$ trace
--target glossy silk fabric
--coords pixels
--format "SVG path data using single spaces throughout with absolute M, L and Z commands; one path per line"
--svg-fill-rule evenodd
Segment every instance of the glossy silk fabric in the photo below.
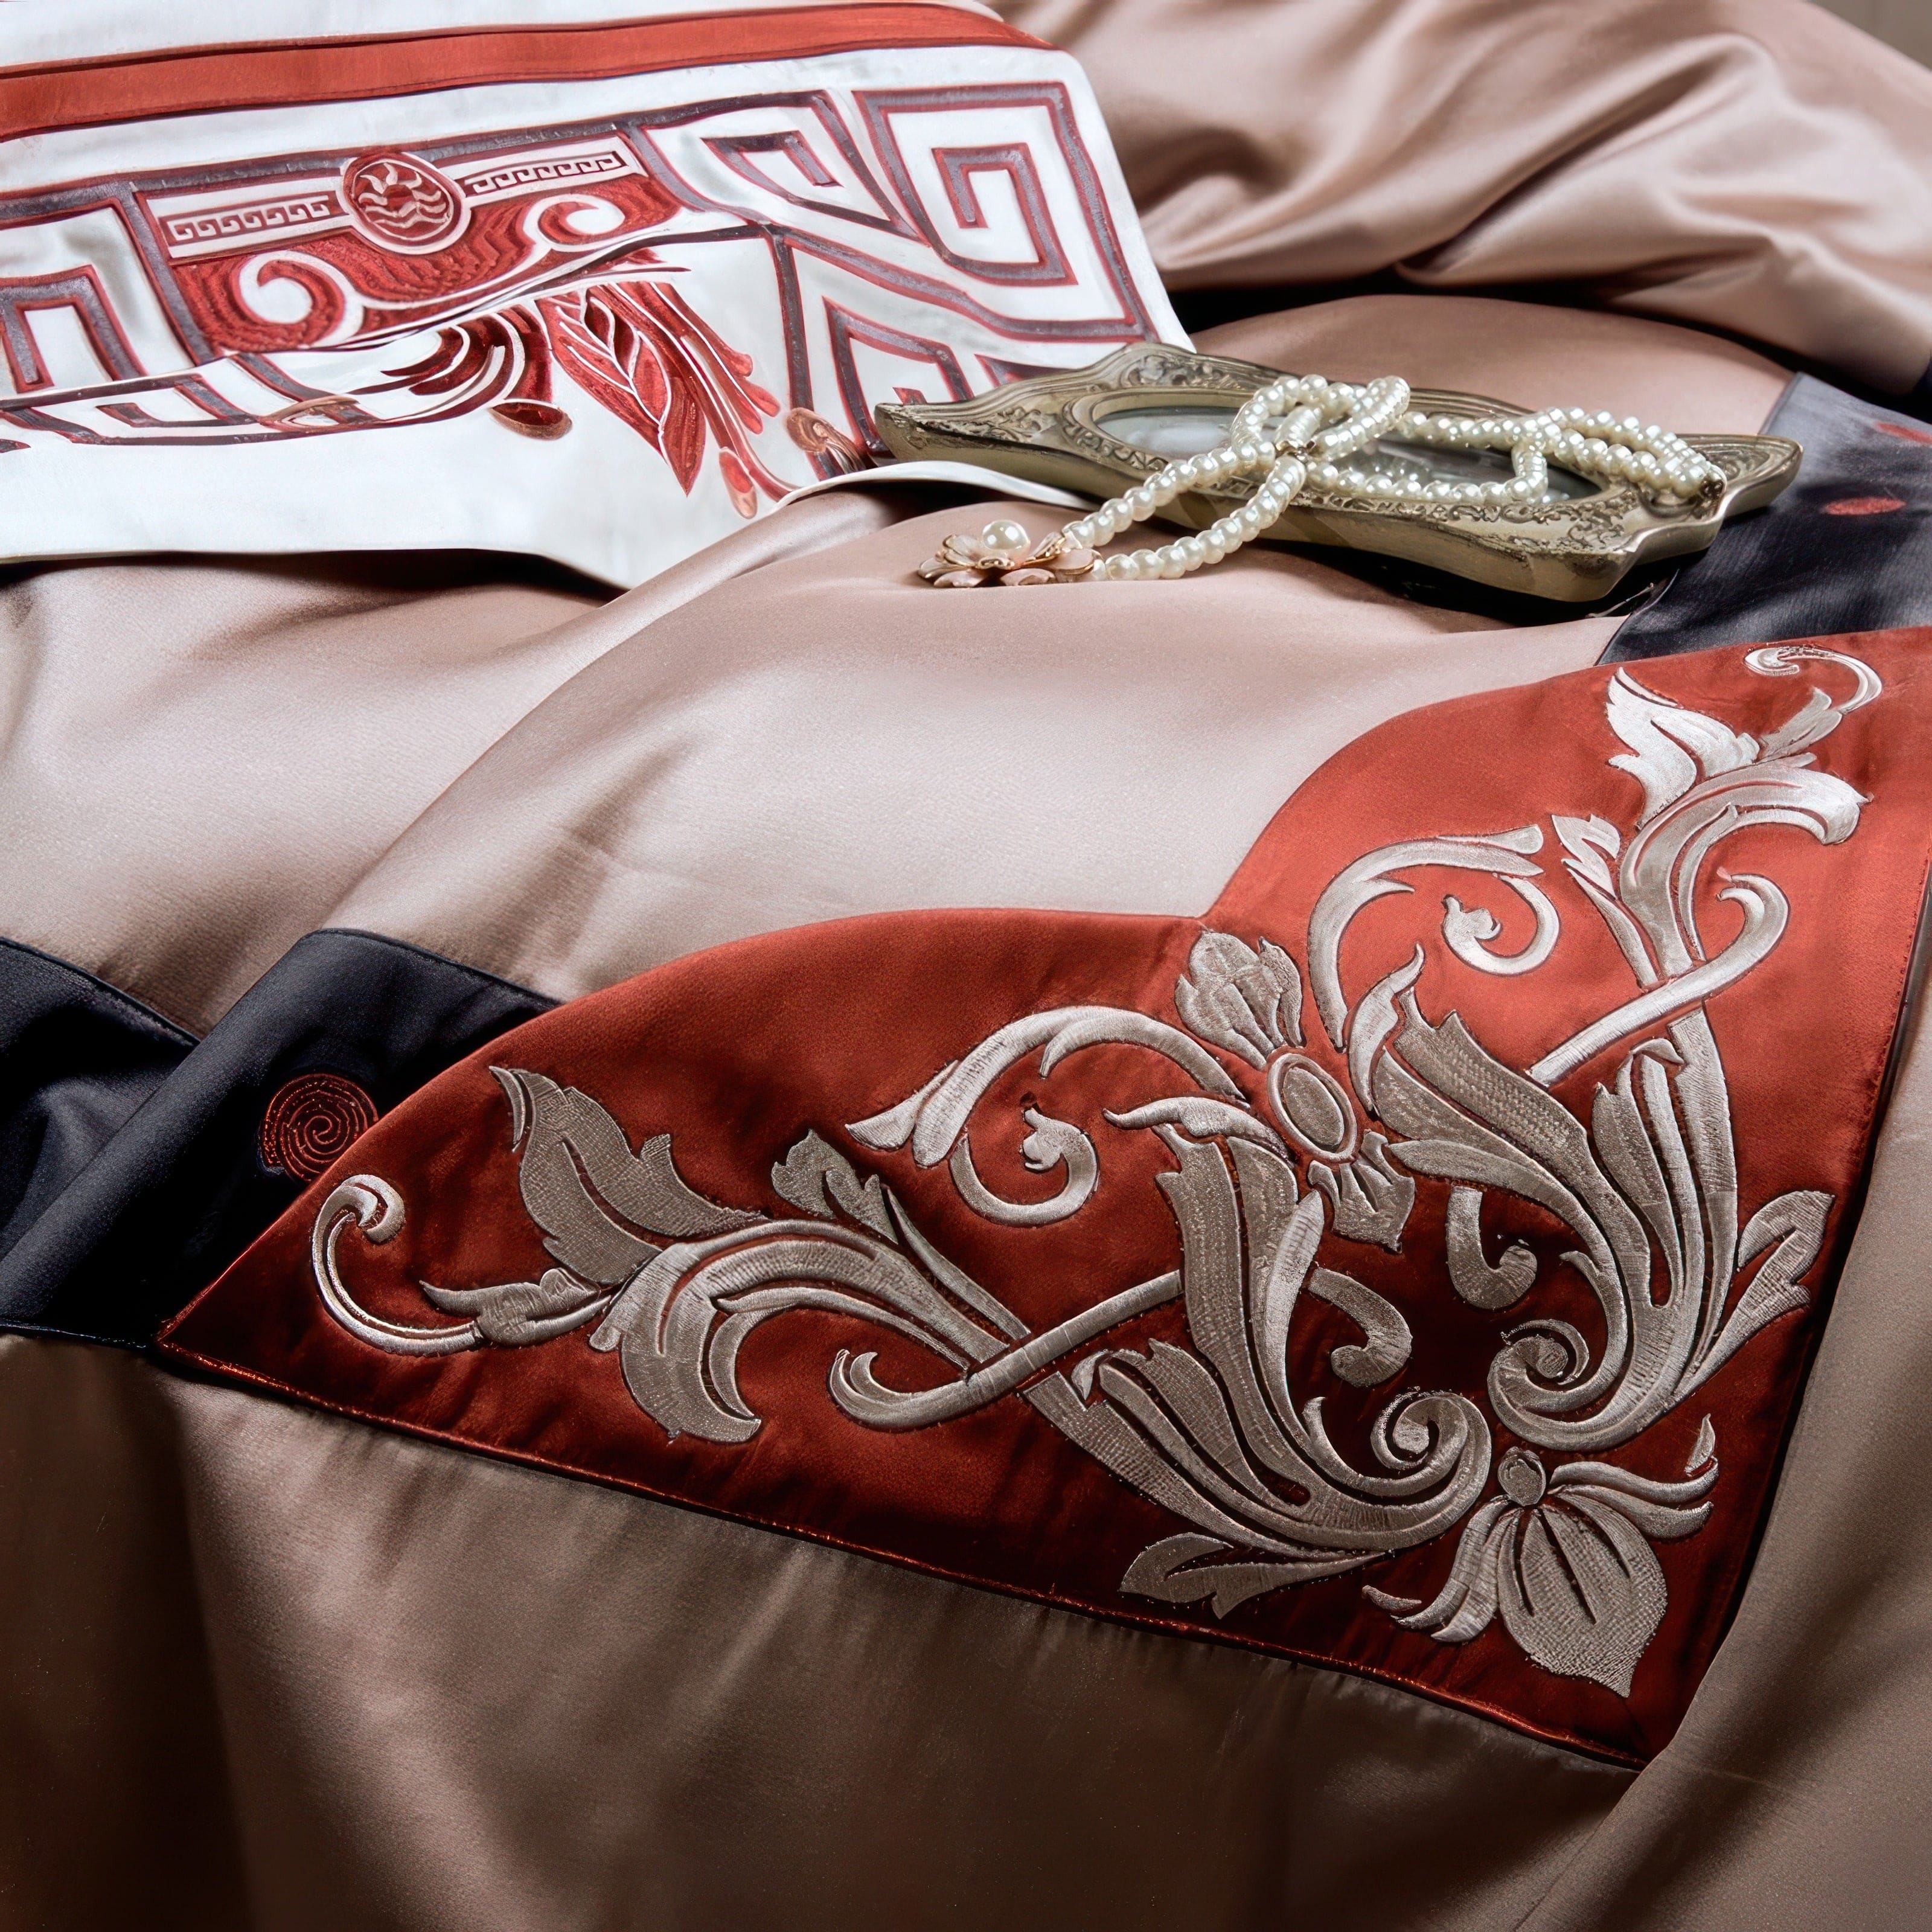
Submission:
M 1302 788 L 1200 922 L 986 914 L 848 921 L 697 956 L 509 1032 L 368 1131 L 163 1339 L 164 1353 L 374 1418 L 1059 1602 L 1348 1665 L 1568 1742 L 1640 1759 L 1669 1742 L 1730 1614 L 1864 1166 L 1920 916 L 1929 835 L 1913 744 L 1926 701 L 1921 634 L 1675 659 L 1650 683 L 1605 670 L 1414 713 L 1360 739 Z M 1423 875 L 1483 898 L 1418 916 Z
M 1436 1606 L 1463 1529 L 1496 1502 L 1478 1554 L 1628 1548 L 1625 1487 L 1591 1526 L 1492 1429 L 1491 1482 L 1468 1516 L 1433 1544 L 1232 1606 L 1119 1590 L 1131 1561 L 1165 1529 L 1205 1534 L 1075 1449 L 1016 1392 L 933 1432 L 868 1430 L 836 1406 L 826 1381 L 841 1346 L 908 1390 L 949 1378 L 940 1356 L 855 1320 L 766 1412 L 752 1455 L 805 1426 L 874 1445 L 885 1478 L 1012 1408 L 1023 1474 L 1065 1461 L 1144 1534 L 1096 1572 L 1103 1615 L 1016 1595 L 292 1402 L 116 1351 L 0 1336 L 0 1912 L 28 1924 L 520 1931 L 532 1924 L 1198 1927 L 1222 1932 L 1301 1919 L 1457 1932 L 1916 1924 L 1924 1885 L 1932 1548 L 1925 1503 L 1928 1078 L 1916 1036 L 1883 1117 L 1868 1195 L 1833 1207 L 1809 1296 L 1760 1328 L 1686 1403 L 1591 1460 L 1696 1484 L 1637 1532 L 1663 1576 L 1666 1609 L 1631 1671 L 1633 1700 L 1654 1716 L 1658 1684 L 1695 1666 L 1692 1625 L 1730 1617 L 1673 1736 L 1640 1771 L 1515 1726 L 1619 1708 L 1599 1675 L 1566 1676 L 1547 1660 L 1562 1622 L 1505 1610 L 1466 1644 L 1397 1624 Z M 152 1328 L 129 1282 L 214 1229 L 233 1251 L 299 1184 L 266 1174 L 254 1151 L 278 1082 L 321 1065 L 352 1073 L 386 1110 L 422 1082 L 422 1056 L 360 1065 L 373 988 L 482 980 L 506 1012 L 597 992 L 697 950 L 848 914 L 994 904 L 1193 928 L 1284 796 L 1384 721 L 1439 700 L 1528 686 L 1584 669 L 1620 635 L 1617 616 L 1519 624 L 1418 603 L 1304 555 L 1249 556 L 1180 584 L 934 600 L 910 566 L 946 531 L 1027 508 L 854 494 L 788 506 L 639 592 L 423 554 L 295 563 L 144 561 L 24 574 L 10 585 L 2 816 L 29 836 L 0 844 L 5 935 L 148 1000 L 159 1086 L 140 1133 L 104 1117 L 154 1209 L 92 1162 L 98 1240 L 69 1290 Z M 1923 361 L 1922 76 L 1834 23 L 1791 7 L 1056 10 L 1048 32 L 1078 40 L 1167 270 L 1178 283 L 1292 283 L 1396 272 L 1458 287 L 1498 272 L 1614 304 L 1620 315 L 1437 295 L 1376 296 L 1242 324 L 1217 346 L 1363 378 L 1399 369 L 1526 403 L 1582 402 L 1690 430 L 1760 427 L 1785 371 L 1632 310 L 1733 329 L 1832 369 L 1908 387 Z M 1473 1309 L 1444 1284 L 1411 1322 L 1412 1370 L 1364 1390 L 1339 1376 L 1376 1337 L 1311 1290 L 1298 1298 L 1297 1388 L 1326 1398 L 1364 1468 L 1360 1420 L 1443 1358 L 1442 1318 L 1482 1336 L 1452 1366 L 1466 1400 L 1487 1403 L 1486 1366 L 1524 1312 Z M 1786 890 L 1866 862 L 1900 793 L 1855 767 L 1903 681 L 1810 748 L 1871 797 L 1845 839 L 1760 827 L 1717 862 Z M 1431 986 L 1497 1016 L 1569 968 L 1556 956 L 1515 980 L 1485 975 L 1447 950 L 1442 898 L 1499 914 L 1498 954 L 1536 926 L 1493 874 L 1414 880 L 1363 913 L 1430 940 Z M 1793 1336 L 1816 1341 L 1746 1583 L 1722 1614 L 1706 1552 L 1733 1533 L 1765 1441 L 1734 1393 L 1788 1391 Z M 626 1440 L 658 1426 L 588 1327 L 417 1370 L 476 1377 L 467 1421 L 506 1374 L 569 1364 L 573 1402 L 596 1378 Z M 1745 1211 L 1823 1187 L 1813 1150 L 1774 1175 L 1820 1110 L 1735 1111 Z M 542 1246 L 520 1190 L 508 1093 L 476 1098 L 496 1231 L 533 1282 L 564 1264 Z M 370 1281 L 462 1174 L 412 1179 L 404 1228 L 386 1251 L 350 1225 L 338 1243 L 344 1275 L 410 1324 L 460 1326 L 410 1282 Z M 1902 499 L 1857 526 L 1868 554 L 1918 513 L 1917 470 L 1797 500 L 1803 568 L 1832 577 L 1836 496 Z M 1380 1632 L 1353 1670 L 1221 1641 L 1342 1600 Z M 1076 1112 L 1105 1166 L 1089 1214 L 1132 1193 L 1126 1236 L 1179 1250 L 1130 1132 Z M 783 1135 L 695 1176 L 726 1204 L 826 1225 L 775 1189 Z M 1774 730 L 1810 681 L 1842 703 L 1849 676 L 1735 673 L 1754 698 L 1697 700 L 1729 728 Z M 1028 1166 L 1002 1130 L 973 1139 L 982 1178 L 1018 1198 L 1051 1195 L 1066 1171 Z M 773 1394 L 757 1353 L 828 1341 L 836 1318 L 792 1310 L 746 1345 L 742 1394 Z M 1331 1236 L 1320 1264 L 1407 1308 L 1384 1247 Z M 1719 1040 L 1804 944 L 1803 926 L 1713 998 Z M 1588 764 L 1607 820 L 1642 795 L 1600 709 Z M 1013 1097 L 1168 1064 L 1100 1045 Z M 1189 1346 L 1184 1304 L 1170 1303 L 1084 1345 Z M 1545 812 L 1566 945 L 1596 919 Z M 962 1214 L 948 1168 L 841 1142 Z M 1774 1020 L 1802 1061 L 1840 1018 L 1798 1003 Z M 915 1017 L 930 1028 L 962 1010 L 949 953 Z M 1754 536 L 1768 628 L 1790 557 Z M 1143 991 L 1168 1024 L 1190 945 Z M 839 1088 L 847 1042 L 812 1031 L 808 1058 Z M 1224 1060 L 1263 1122 L 1276 1119 L 1261 1070 Z M 1445 1182 L 1404 1231 L 1446 1241 Z M 1644 652 L 1674 648 L 1671 595 L 1646 620 Z M 227 1140 L 169 1136 L 218 1099 Z M 1399 1649 L 1423 1694 L 1361 1674 Z M 1630 667 L 1639 682 L 1688 696 L 1676 665 Z M 1743 917 L 1737 899 L 1706 906 L 1713 946 Z M 1555 1222 L 1522 1230 L 1552 1282 Z M 1071 1226 L 990 1232 L 1023 1253 Z M 1506 1258 L 1494 1204 L 1480 1218 L 1486 1267 Z M 1304 1009 L 1304 1052 L 1348 1078 Z M 826 996 L 890 1000 L 868 970 Z M 1782 1250 L 1778 1234 L 1740 1272 L 1739 1297 Z
M 1440 290 L 1557 286 L 1592 304 L 1719 328 L 1894 393 L 1912 391 L 1932 362 L 1932 261 L 1924 212 L 1932 191 L 1932 78 L 1923 68 L 1801 0 L 1633 0 L 1579 8 L 1563 0 L 1310 0 L 1206 8 L 1183 0 L 1004 0 L 1006 17 L 1075 51 L 1095 82 L 1154 256 L 1172 288 L 1207 290 L 1321 286 L 1391 272 L 1404 283 Z

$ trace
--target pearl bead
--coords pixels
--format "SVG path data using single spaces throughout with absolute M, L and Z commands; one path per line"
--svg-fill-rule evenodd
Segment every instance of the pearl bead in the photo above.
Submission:
M 1246 502 L 1216 518 L 1204 530 L 1171 543 L 1101 560 L 1093 574 L 1112 581 L 1176 578 L 1223 559 L 1273 526 L 1311 480 L 1363 501 L 1394 506 L 1546 503 L 1550 460 L 1601 483 L 1621 479 L 1659 503 L 1674 507 L 1722 482 L 1722 473 L 1682 439 L 1655 425 L 1576 408 L 1553 408 L 1521 416 L 1461 416 L 1412 410 L 1408 386 L 1398 377 L 1382 377 L 1362 386 L 1283 374 L 1250 398 L 1235 413 L 1223 446 L 1166 462 L 1153 476 L 1062 527 L 1066 547 L 1092 550 L 1147 520 L 1181 494 L 1244 473 L 1260 475 Z M 1388 454 L 1376 454 L 1359 469 L 1342 464 L 1394 430 L 1401 440 L 1438 449 L 1506 453 L 1511 474 L 1506 480 L 1448 481 Z M 993 551 L 1025 551 L 1033 543 L 1022 525 L 1004 519 L 986 526 L 981 542 Z

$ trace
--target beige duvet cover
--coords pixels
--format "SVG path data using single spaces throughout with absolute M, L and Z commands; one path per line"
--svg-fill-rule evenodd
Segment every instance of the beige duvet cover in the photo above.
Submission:
M 1932 1327 L 1922 1286 L 1932 1064 L 1915 1042 L 1884 1135 L 1871 1194 L 1740 1616 L 1674 1744 L 1634 1774 L 1368 1682 L 1024 1604 L 653 1503 L 412 1442 L 73 1343 L 0 1341 L 0 1925 L 409 1928 L 905 1927 L 1756 1928 L 1918 1924 L 1928 1873 L 1932 1514 L 1924 1501 Z M 1330 752 L 1401 710 L 1592 664 L 1614 618 L 1519 626 L 1411 603 L 1305 557 L 1252 552 L 1190 581 L 940 596 L 908 574 L 946 530 L 1040 508 L 855 490 L 800 502 L 627 596 L 476 559 L 136 561 L 23 573 L 8 588 L 0 893 L 4 928 L 204 1030 L 304 932 L 345 925 L 394 935 L 566 999 L 721 940 L 861 910 L 972 904 L 1187 913 L 1207 904 L 1274 809 Z M 1756 429 L 1787 371 L 1732 334 L 1902 390 L 1932 354 L 1924 220 L 1932 81 L 1803 6 L 1605 6 L 1580 34 L 1542 8 L 1463 4 L 1070 7 L 1016 10 L 1088 62 L 1164 268 L 1184 285 L 1312 284 L 1390 268 L 1429 289 L 1556 282 L 1606 311 L 1442 292 L 1360 295 L 1235 323 L 1207 343 L 1266 362 L 1632 412 L 1686 430 Z

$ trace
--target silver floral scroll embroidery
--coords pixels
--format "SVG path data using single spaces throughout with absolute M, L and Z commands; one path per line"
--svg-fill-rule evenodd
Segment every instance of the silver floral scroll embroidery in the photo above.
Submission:
M 1742 1203 L 1727 1079 L 1706 1007 L 1778 945 L 1792 911 L 1772 879 L 1718 873 L 1738 930 L 1713 950 L 1700 927 L 1700 886 L 1724 842 L 1748 825 L 1783 826 L 1832 845 L 1852 835 L 1865 799 L 1816 764 L 1814 747 L 1881 688 L 1862 662 L 1815 646 L 1778 646 L 1748 654 L 1750 670 L 1784 677 L 1816 661 L 1851 677 L 1847 698 L 1814 688 L 1783 726 L 1760 739 L 1672 702 L 1619 670 L 1608 688 L 1606 718 L 1643 800 L 1627 829 L 1596 814 L 1550 818 L 1560 862 L 1629 964 L 1630 994 L 1520 1069 L 1497 1058 L 1452 1012 L 1432 1019 L 1417 999 L 1425 946 L 1352 997 L 1342 970 L 1345 938 L 1359 912 L 1433 871 L 1490 875 L 1532 914 L 1532 936 L 1506 952 L 1495 912 L 1444 897 L 1441 940 L 1462 968 L 1504 979 L 1534 974 L 1562 944 L 1559 908 L 1541 884 L 1552 844 L 1543 824 L 1415 839 L 1366 854 L 1335 877 L 1312 913 L 1302 967 L 1276 938 L 1204 932 L 1173 992 L 1178 1024 L 1133 1010 L 1094 1005 L 1024 1015 L 989 1035 L 898 1104 L 845 1128 L 860 1147 L 947 1173 L 972 1214 L 1013 1228 L 1054 1224 L 1091 1210 L 1101 1163 L 1089 1132 L 1028 1102 L 1018 1153 L 1030 1173 L 1059 1179 L 1042 1198 L 1010 1200 L 982 1178 L 969 1129 L 1003 1074 L 1033 1059 L 1042 1082 L 1067 1058 L 1099 1045 L 1136 1048 L 1190 1087 L 1105 1114 L 1114 1128 L 1156 1136 L 1180 1263 L 1037 1332 L 926 1238 L 891 1186 L 808 1130 L 771 1172 L 781 1214 L 712 1202 L 683 1180 L 663 1132 L 636 1147 L 597 1101 L 535 1072 L 501 1067 L 524 1203 L 556 1264 L 536 1280 L 421 1292 L 452 1323 L 410 1324 L 372 1315 L 343 1277 L 339 1243 L 350 1226 L 380 1244 L 403 1226 L 404 1204 L 386 1181 L 358 1174 L 329 1195 L 313 1231 L 315 1278 L 333 1318 L 372 1346 L 408 1354 L 539 1345 L 577 1328 L 617 1358 L 631 1396 L 667 1432 L 742 1443 L 762 1426 L 737 1384 L 740 1352 L 758 1325 L 800 1307 L 833 1310 L 915 1341 L 950 1372 L 930 1388 L 892 1387 L 872 1352 L 840 1351 L 828 1376 L 830 1399 L 853 1422 L 887 1432 L 931 1427 L 1011 1396 L 1183 1526 L 1140 1552 L 1121 1580 L 1124 1593 L 1226 1613 L 1258 1594 L 1349 1571 L 1460 1532 L 1439 1593 L 1426 1604 L 1365 1586 L 1366 1598 L 1405 1628 L 1462 1644 L 1500 1622 L 1534 1664 L 1625 1694 L 1668 1604 L 1654 1544 L 1697 1533 L 1720 1472 L 1709 1418 L 1681 1475 L 1648 1474 L 1610 1460 L 1679 1408 L 1765 1326 L 1804 1304 L 1834 1197 L 1814 1189 Z M 1403 1252 L 1420 1179 L 1448 1188 L 1441 1280 L 1469 1307 L 1505 1317 L 1480 1403 L 1466 1394 L 1400 1385 L 1413 1344 L 1408 1317 L 1364 1282 L 1321 1259 L 1332 1241 Z M 1306 1300 L 1339 1310 L 1360 1334 L 1325 1358 L 1341 1383 L 1391 1390 L 1374 1416 L 1364 1467 L 1330 1438 L 1321 1396 L 1290 1385 L 1291 1334 Z M 1536 1306 L 1541 1263 L 1521 1240 L 1494 1252 L 1484 1210 L 1492 1195 L 1534 1203 L 1574 1240 L 1560 1260 L 1595 1302 L 1601 1340 Z M 1107 1344 L 1121 1322 L 1178 1300 L 1188 1343 Z M 1615 1054 L 1581 1117 L 1551 1090 L 1586 1064 Z M 1306 1050 L 1312 1023 L 1341 1058 L 1346 1082 Z

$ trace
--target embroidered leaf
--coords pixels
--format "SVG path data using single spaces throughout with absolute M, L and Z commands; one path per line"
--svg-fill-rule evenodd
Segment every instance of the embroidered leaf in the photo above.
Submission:
M 1104 1116 L 1111 1124 L 1124 1131 L 1170 1126 L 1198 1141 L 1225 1137 L 1252 1140 L 1278 1151 L 1283 1146 L 1280 1137 L 1268 1126 L 1241 1106 L 1200 1096 L 1183 1095 L 1162 1099 L 1123 1112 L 1106 1112 Z
M 1490 1627 L 1499 1601 L 1497 1574 L 1498 1554 L 1513 1546 L 1515 1528 L 1512 1506 L 1507 1498 L 1499 1497 L 1484 1505 L 1465 1524 L 1448 1579 L 1438 1594 L 1427 1605 L 1417 1608 L 1411 1600 L 1398 1598 L 1366 1586 L 1363 1594 L 1390 1614 L 1402 1628 L 1426 1632 L 1444 1643 L 1469 1642 Z
M 1300 975 L 1286 952 L 1264 938 L 1258 952 L 1230 934 L 1207 931 L 1196 940 L 1190 954 L 1187 973 L 1175 985 L 1174 1002 L 1181 1018 L 1193 1033 L 1261 1068 L 1270 1053 L 1302 1040 L 1299 1012 L 1302 995 Z
M 1551 1506 L 1523 1513 L 1514 1559 L 1496 1564 L 1502 1620 L 1531 1660 L 1555 1674 L 1587 1678 L 1628 1697 L 1636 1664 L 1660 1623 L 1668 1600 L 1662 1570 L 1648 1541 L 1628 1517 L 1588 1497 L 1575 1496 L 1574 1509 Z
M 1561 842 L 1571 856 L 1566 864 L 1573 874 L 1607 892 L 1614 890 L 1614 880 L 1607 860 L 1618 856 L 1622 840 L 1617 828 L 1598 814 L 1587 819 L 1560 814 L 1552 815 L 1552 822 Z
M 1820 1191 L 1796 1190 L 1773 1199 L 1754 1214 L 1739 1237 L 1738 1261 L 1740 1270 L 1768 1247 L 1770 1252 L 1730 1313 L 1712 1348 L 1685 1383 L 1686 1393 L 1706 1379 L 1746 1341 L 1773 1320 L 1805 1304 L 1810 1297 L 1798 1282 L 1816 1260 L 1833 1197 Z
M 359 396 L 403 392 L 436 399 L 440 406 L 415 420 L 433 420 L 501 401 L 547 406 L 550 392 L 550 355 L 548 340 L 536 311 L 522 304 L 512 304 L 498 311 L 474 316 L 437 330 L 434 346 L 415 362 L 384 372 L 389 380 L 364 386 L 354 392 Z
M 808 1131 L 772 1170 L 772 1186 L 782 1197 L 808 1214 L 831 1220 L 842 1214 L 861 1222 L 889 1239 L 894 1238 L 894 1227 L 886 1210 L 881 1184 L 875 1175 L 861 1180 L 850 1163 L 814 1131 Z
M 481 1339 L 500 1346 L 527 1346 L 539 1343 L 584 1324 L 608 1304 L 608 1293 L 588 1286 L 562 1269 L 547 1270 L 538 1281 L 503 1283 L 465 1290 L 445 1289 L 425 1282 L 421 1285 L 424 1298 L 444 1312 L 470 1316 Z
M 1140 1553 L 1123 1576 L 1120 1588 L 1126 1592 L 1172 1604 L 1193 1602 L 1210 1597 L 1215 1616 L 1222 1618 L 1252 1597 L 1288 1583 L 1306 1580 L 1307 1572 L 1298 1566 L 1251 1562 L 1189 1566 L 1206 1557 L 1226 1552 L 1228 1546 L 1214 1538 L 1185 1532 L 1160 1540 Z
M 634 306 L 616 285 L 599 285 L 543 298 L 539 306 L 558 361 L 582 388 L 646 438 L 666 458 L 687 491 L 695 474 L 703 444 L 681 465 L 666 430 L 672 389 L 651 334 L 634 321 Z
M 634 1154 L 616 1122 L 602 1106 L 577 1089 L 562 1088 L 545 1076 L 521 1070 L 491 1068 L 512 1106 L 513 1145 L 522 1148 L 518 1186 L 526 1210 L 544 1234 L 545 1248 L 582 1280 L 610 1286 L 621 1283 L 659 1250 L 644 1234 L 670 1239 L 718 1234 L 755 1224 L 760 1216 L 720 1206 L 688 1187 L 676 1171 L 668 1134 L 646 1141 Z
M 1755 737 L 1734 732 L 1722 723 L 1649 691 L 1624 671 L 1616 673 L 1606 694 L 1606 713 L 1610 726 L 1630 750 L 1611 758 L 1608 763 L 1636 778 L 1644 790 L 1645 802 L 1640 822 L 1647 822 L 1670 802 L 1688 792 L 1699 779 L 1748 766 L 1760 757 L 1761 748 Z
M 590 284 L 540 298 L 538 308 L 558 362 L 587 393 L 643 436 L 663 457 L 687 494 L 695 484 L 710 436 L 716 434 L 722 452 L 778 411 L 776 400 L 751 380 L 752 359 L 728 346 L 674 292 L 650 280 L 628 279 Z M 749 486 L 741 447 L 736 458 Z

